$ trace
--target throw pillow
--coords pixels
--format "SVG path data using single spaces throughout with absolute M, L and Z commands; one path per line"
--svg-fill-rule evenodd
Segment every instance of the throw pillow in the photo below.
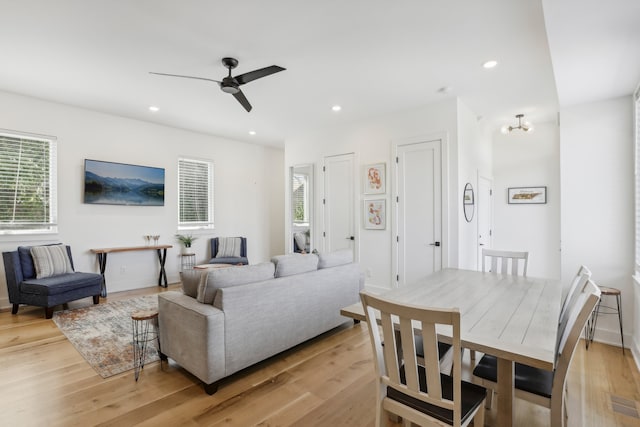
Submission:
M 241 238 L 237 237 L 233 238 L 230 237 L 226 238 L 218 238 L 218 251 L 215 258 L 236 257 L 240 257 L 241 249 Z
M 297 246 L 300 251 L 305 250 L 306 244 L 306 236 L 302 233 L 297 232 L 295 233 L 294 234 L 294 239 Z
M 53 245 L 51 246 L 35 246 L 31 248 L 31 254 L 33 258 L 37 279 L 74 272 L 69 259 L 66 246 L 62 245 Z

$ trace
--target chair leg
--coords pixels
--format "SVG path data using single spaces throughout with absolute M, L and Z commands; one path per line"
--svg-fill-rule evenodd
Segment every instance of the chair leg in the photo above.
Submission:
M 51 319 L 53 315 L 54 307 L 46 307 L 45 310 L 45 318 L 47 319 Z
M 482 404 L 478 409 L 476 415 L 474 416 L 473 423 L 474 427 L 483 427 L 484 425 L 485 411 L 486 404 L 483 406 Z
M 493 401 L 494 391 L 491 389 L 487 389 L 486 391 L 485 408 L 491 410 Z
M 619 293 L 616 297 L 618 314 L 620 331 L 621 335 L 621 343 L 623 355 L 625 354 L 624 338 L 623 331 L 622 315 L 621 310 L 621 296 Z
M 16 314 L 17 314 L 19 306 L 19 304 L 12 304 L 12 309 L 11 313 L 15 315 Z

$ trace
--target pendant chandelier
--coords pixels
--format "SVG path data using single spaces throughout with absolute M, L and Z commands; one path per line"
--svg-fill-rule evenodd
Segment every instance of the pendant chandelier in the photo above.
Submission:
M 522 120 L 524 116 L 523 114 L 518 114 L 515 116 L 518 120 L 518 124 L 517 126 L 513 126 L 507 125 L 502 126 L 501 131 L 504 135 L 511 132 L 517 129 L 519 129 L 525 132 L 530 132 L 534 129 L 532 124 L 528 122 L 522 122 Z

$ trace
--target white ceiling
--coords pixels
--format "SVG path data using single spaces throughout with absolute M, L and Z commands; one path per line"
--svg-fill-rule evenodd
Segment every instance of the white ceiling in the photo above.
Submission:
M 449 96 L 457 96 L 480 117 L 497 126 L 520 112 L 533 122 L 552 120 L 558 110 L 558 94 L 563 105 L 630 93 L 640 80 L 639 26 L 639 0 L 633 0 L 584 0 L 349 0 L 314 1 L 286 0 L 224 2 L 211 0 L 54 0 L 0 0 L 0 89 L 113 114 L 263 144 L 282 146 L 285 138 L 296 133 L 426 105 Z M 254 108 L 248 114 L 231 95 L 223 93 L 214 82 L 149 75 L 149 71 L 197 76 L 219 80 L 227 74 L 219 59 L 229 55 L 241 61 L 234 75 L 275 64 L 288 69 L 241 87 Z M 494 70 L 484 70 L 480 64 L 492 58 L 500 62 Z M 340 114 L 330 111 L 334 103 L 343 106 Z M 148 106 L 157 105 L 161 111 L 151 114 Z M 452 88 L 447 95 L 437 92 L 442 87 Z M 552 45 L 549 50 L 545 20 Z M 615 62 L 602 64 L 610 56 Z M 249 129 L 258 133 L 249 137 Z

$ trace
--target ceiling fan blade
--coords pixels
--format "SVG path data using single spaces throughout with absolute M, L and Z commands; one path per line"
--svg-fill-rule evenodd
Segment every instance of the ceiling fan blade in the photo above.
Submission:
M 286 70 L 285 68 L 278 66 L 275 65 L 245 73 L 234 77 L 238 84 L 242 85 L 252 81 L 275 73 Z
M 206 78 L 191 76 L 180 75 L 163 73 L 153 72 L 148 72 L 151 74 L 166 76 L 178 77 L 183 78 L 197 79 L 202 80 L 214 82 L 219 84 L 222 82 L 215 80 Z
M 239 92 L 233 94 L 233 95 L 240 104 L 245 108 L 247 112 L 250 112 L 252 108 L 251 104 L 249 102 L 241 90 L 237 91 Z

